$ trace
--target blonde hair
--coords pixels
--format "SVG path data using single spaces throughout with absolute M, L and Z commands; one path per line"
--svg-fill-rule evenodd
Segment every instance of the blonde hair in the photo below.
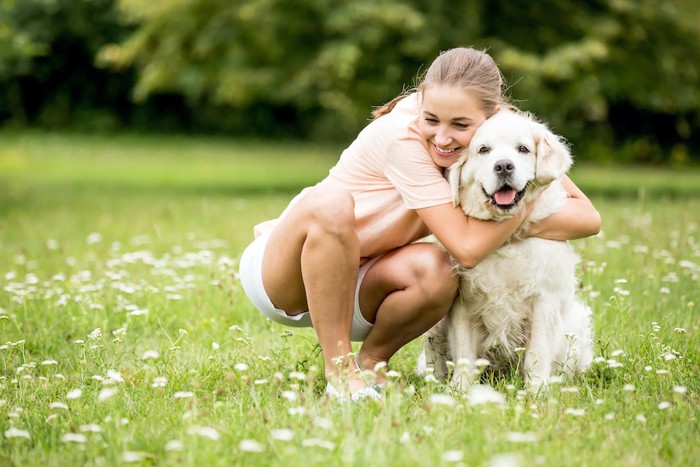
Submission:
M 417 92 L 421 94 L 429 87 L 435 85 L 442 85 L 460 88 L 466 92 L 473 93 L 481 103 L 482 109 L 486 115 L 491 116 L 498 106 L 509 107 L 508 101 L 504 94 L 504 80 L 497 65 L 488 53 L 471 48 L 463 47 L 450 49 L 441 53 L 432 63 L 418 84 L 413 89 L 400 95 L 372 112 L 374 119 L 378 118 L 390 112 L 398 102 L 412 92 Z

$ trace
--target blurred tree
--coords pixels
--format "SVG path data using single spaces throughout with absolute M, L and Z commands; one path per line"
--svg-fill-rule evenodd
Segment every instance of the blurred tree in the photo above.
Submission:
M 327 136 L 346 136 L 357 129 L 368 116 L 371 105 L 377 105 L 401 91 L 401 85 L 411 80 L 416 70 L 436 49 L 438 34 L 424 35 L 427 24 L 426 15 L 407 3 L 396 0 L 356 0 L 352 1 L 310 0 L 303 2 L 292 0 L 201 0 L 197 1 L 165 0 L 155 3 L 132 0 L 120 2 L 128 19 L 140 26 L 128 41 L 105 48 L 100 55 L 100 62 L 115 67 L 136 65 L 140 72 L 133 96 L 140 101 L 155 93 L 176 92 L 184 94 L 192 106 L 222 106 L 237 109 L 239 114 L 260 115 L 260 107 L 269 109 L 267 121 L 259 122 L 270 127 L 302 121 L 300 130 Z
M 700 4 L 690 0 L 672 0 L 661 3 L 649 0 L 597 0 L 586 2 L 571 0 L 542 0 L 530 3 L 495 0 L 489 3 L 490 15 L 484 17 L 484 33 L 493 45 L 493 55 L 513 85 L 513 95 L 523 107 L 538 114 L 581 146 L 595 146 L 597 142 L 607 146 L 626 140 L 632 143 L 625 153 L 627 158 L 639 161 L 659 161 L 669 153 L 660 149 L 674 147 L 674 157 L 680 162 L 689 157 L 689 146 L 698 149 L 700 136 L 691 129 L 700 124 Z
M 91 125 L 114 126 L 114 113 L 129 107 L 128 94 L 131 79 L 104 72 L 96 68 L 93 63 L 98 50 L 106 44 L 120 39 L 127 31 L 120 27 L 113 0 L 0 0 L 0 117 L 19 123 L 39 123 L 50 126 L 64 126 L 75 121 L 77 117 Z
M 621 145 L 616 154 L 626 160 L 644 161 L 700 159 L 700 3 L 695 0 L 591 0 L 584 2 L 573 0 L 473 0 L 458 2 L 443 0 L 139 0 L 0 0 L 0 120 L 37 122 L 47 125 L 62 125 L 102 110 L 104 125 L 123 123 L 144 127 L 230 131 L 269 136 L 281 135 L 329 139 L 349 139 L 365 124 L 372 107 L 384 103 L 414 83 L 415 77 L 441 50 L 466 45 L 487 48 L 501 66 L 515 100 L 522 108 L 533 111 L 576 145 L 579 156 L 587 146 L 594 157 L 609 151 L 595 151 L 597 146 Z M 92 124 L 100 119 L 82 118 Z

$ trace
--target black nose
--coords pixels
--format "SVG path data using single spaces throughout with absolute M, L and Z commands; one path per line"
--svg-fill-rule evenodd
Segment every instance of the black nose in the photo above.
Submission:
M 514 170 L 514 164 L 509 160 L 504 159 L 497 161 L 494 165 L 494 170 L 496 174 L 504 176 L 512 174 Z

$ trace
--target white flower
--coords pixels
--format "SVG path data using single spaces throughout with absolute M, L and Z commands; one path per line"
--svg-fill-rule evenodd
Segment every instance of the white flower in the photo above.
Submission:
M 61 441 L 65 443 L 73 442 L 78 443 L 84 443 L 87 441 L 87 437 L 85 435 L 76 433 L 66 433 L 61 437 Z
M 565 411 L 565 413 L 570 415 L 577 416 L 584 416 L 585 414 L 585 409 L 581 409 L 567 408 Z
M 178 440 L 172 440 L 167 443 L 166 444 L 164 448 L 165 451 L 181 451 L 183 448 L 183 443 Z
M 88 424 L 84 425 L 81 425 L 79 429 L 82 432 L 84 432 L 99 433 L 103 431 L 101 427 L 99 425 L 93 424 Z
M 498 404 L 499 405 L 505 403 L 505 396 L 489 386 L 485 385 L 475 385 L 470 388 L 468 396 L 470 405 L 480 405 L 490 403 Z
M 196 435 L 211 439 L 212 440 L 217 441 L 220 439 L 220 435 L 216 429 L 210 427 L 196 426 L 192 426 L 188 428 L 187 433 L 191 435 Z
M 150 454 L 143 452 L 125 451 L 122 456 L 122 460 L 127 463 L 132 463 L 141 462 L 151 456 Z
M 440 405 L 453 406 L 457 403 L 454 398 L 446 394 L 432 394 L 429 398 L 429 403 L 436 405 Z
M 102 335 L 101 328 L 95 328 L 89 335 L 88 333 L 88 338 L 92 340 L 98 340 L 102 338 Z
M 113 397 L 118 391 L 118 389 L 114 387 L 110 387 L 102 389 L 98 395 L 98 401 L 102 402 L 107 400 Z
M 14 427 L 11 427 L 4 432 L 4 436 L 7 438 L 22 438 L 31 439 L 29 432 L 24 430 L 18 429 Z
M 42 363 L 42 365 L 47 366 L 52 365 L 56 365 L 59 363 L 55 360 L 44 360 Z
M 297 400 L 297 393 L 296 393 L 292 391 L 283 391 L 282 394 L 283 397 L 288 400 L 293 402 Z
M 442 460 L 446 462 L 460 462 L 462 461 L 464 456 L 462 451 L 456 450 L 451 450 L 444 452 L 442 455 Z
M 635 386 L 632 384 L 625 384 L 623 387 L 623 391 L 635 391 Z
M 102 235 L 97 232 L 93 232 L 88 235 L 86 241 L 88 245 L 93 245 L 102 241 Z
M 155 388 L 160 387 L 165 387 L 167 383 L 168 382 L 167 377 L 159 376 L 154 378 L 154 382 L 151 386 Z
M 190 391 L 178 391 L 172 396 L 176 399 L 185 399 L 194 397 L 194 393 Z
M 644 414 L 639 414 L 635 417 L 636 419 L 636 420 L 642 423 L 645 423 L 647 420 Z
M 304 447 L 314 447 L 314 446 L 323 448 L 329 450 L 335 449 L 335 444 L 329 441 L 324 440 L 315 438 L 306 439 L 301 442 Z
M 684 394 L 687 392 L 687 388 L 684 386 L 674 386 L 673 391 L 676 393 L 680 394 Z
M 264 446 L 256 441 L 248 439 L 240 440 L 239 446 L 239 450 L 247 452 L 264 452 Z
M 430 374 L 426 374 L 424 378 L 425 382 L 430 383 L 437 383 L 439 382 L 435 376 L 431 373 Z
M 115 370 L 108 370 L 107 373 L 107 380 L 105 380 L 105 384 L 114 383 L 121 383 L 125 381 L 119 372 Z
M 613 420 L 615 416 L 615 414 L 611 412 L 612 413 L 608 413 L 604 415 L 605 420 Z
M 271 438 L 282 441 L 290 441 L 293 439 L 294 435 L 293 431 L 288 429 L 271 429 Z
M 53 409 L 58 409 L 67 410 L 69 409 L 67 405 L 65 403 L 59 402 L 53 402 L 49 404 L 49 407 Z
M 524 433 L 520 432 L 508 432 L 505 437 L 507 441 L 517 443 L 533 443 L 538 441 L 536 433 L 528 432 Z
M 148 350 L 146 351 L 145 351 L 142 357 L 143 360 L 154 359 L 158 359 L 160 356 L 158 352 L 154 350 Z
M 217 350 L 221 347 L 220 346 L 217 342 L 212 342 L 212 344 L 211 345 L 213 350 Z
M 75 388 L 68 392 L 66 396 L 67 399 L 71 400 L 80 398 L 82 395 L 82 390 L 79 388 Z
M 658 409 L 660 410 L 664 410 L 670 407 L 671 405 L 669 402 L 665 401 L 662 402 L 658 404 Z
M 245 363 L 237 363 L 234 365 L 234 369 L 237 371 L 245 371 L 249 369 L 249 366 Z
M 333 426 L 333 424 L 331 420 L 323 417 L 317 417 L 315 420 L 316 427 L 317 426 L 325 430 L 330 430 Z

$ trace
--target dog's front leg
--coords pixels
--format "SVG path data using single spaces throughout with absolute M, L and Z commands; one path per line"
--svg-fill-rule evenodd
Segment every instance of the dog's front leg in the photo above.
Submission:
M 479 372 L 476 368 L 476 364 L 478 348 L 478 323 L 468 315 L 468 310 L 469 304 L 462 300 L 456 300 L 450 312 L 449 317 L 450 321 L 448 329 L 448 338 L 451 356 L 455 365 L 452 377 L 452 382 L 455 387 L 462 391 L 466 391 Z
M 448 343 L 446 318 L 444 318 L 423 335 L 422 351 L 418 359 L 417 369 L 419 374 L 424 376 L 431 372 L 439 381 L 446 382 L 448 372 L 447 365 L 449 348 Z
M 526 387 L 530 387 L 534 391 L 547 384 L 549 380 L 556 351 L 563 337 L 560 313 L 561 304 L 559 300 L 546 297 L 538 297 L 533 304 L 531 327 L 531 334 L 526 346 L 526 351 L 522 366 L 522 373 Z

